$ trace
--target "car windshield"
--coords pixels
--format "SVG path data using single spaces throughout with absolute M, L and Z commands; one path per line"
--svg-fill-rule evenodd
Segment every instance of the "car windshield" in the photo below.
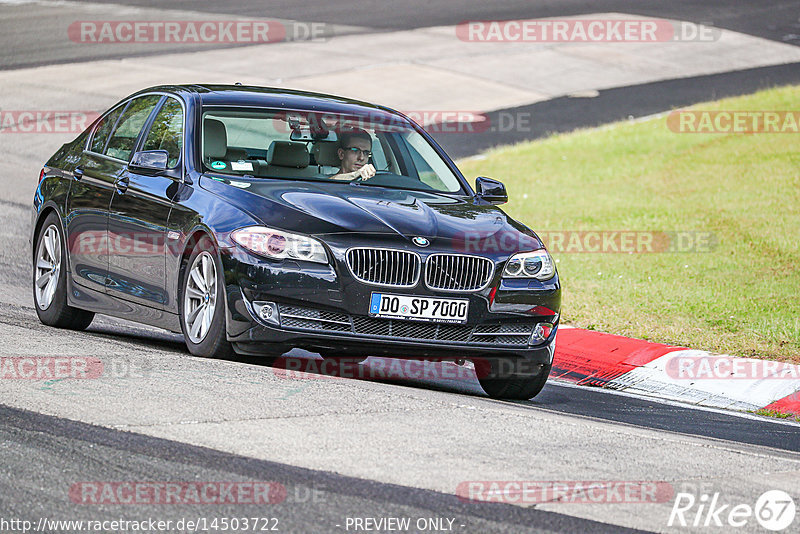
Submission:
M 351 150 L 361 163 L 371 164 L 376 172 L 375 177 L 357 183 L 370 186 L 454 193 L 464 192 L 459 179 L 427 140 L 401 117 L 380 111 L 361 116 L 288 111 L 258 111 L 235 109 L 216 109 L 204 111 L 202 125 L 202 163 L 208 171 L 228 175 L 330 182 L 338 182 L 349 177 L 335 176 L 346 170 L 342 165 L 343 150 Z

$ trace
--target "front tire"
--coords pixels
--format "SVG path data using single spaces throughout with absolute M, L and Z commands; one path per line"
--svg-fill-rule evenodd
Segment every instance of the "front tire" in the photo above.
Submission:
M 231 344 L 227 340 L 225 324 L 225 287 L 222 265 L 212 241 L 207 237 L 203 237 L 196 244 L 182 273 L 180 308 L 180 321 L 186 344 L 189 350 L 193 355 L 212 358 L 224 358 L 232 356 L 233 352 Z
M 537 373 L 520 375 L 504 373 L 504 364 L 508 360 L 498 359 L 476 363 L 476 371 L 480 385 L 489 397 L 496 399 L 525 400 L 532 399 L 542 390 L 549 376 L 552 364 L 541 364 Z
M 94 313 L 69 306 L 67 302 L 67 259 L 64 235 L 58 214 L 50 213 L 45 219 L 36 237 L 36 245 L 33 260 L 33 296 L 37 315 L 42 323 L 49 326 L 77 330 L 84 330 L 90 325 L 94 317 Z

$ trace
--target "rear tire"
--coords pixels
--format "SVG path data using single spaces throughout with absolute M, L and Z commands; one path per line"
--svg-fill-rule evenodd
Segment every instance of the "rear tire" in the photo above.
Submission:
M 36 243 L 33 260 L 32 287 L 36 313 L 42 323 L 49 326 L 75 330 L 84 330 L 90 325 L 94 317 L 94 313 L 69 306 L 67 302 L 66 279 L 68 269 L 65 237 L 58 214 L 50 213 L 44 220 L 36 237 Z
M 549 376 L 552 364 L 543 364 L 537 374 L 529 375 L 503 375 L 502 370 L 502 360 L 495 359 L 476 363 L 476 373 L 481 386 L 488 396 L 495 399 L 528 400 L 536 396 L 543 388 Z
M 212 358 L 230 358 L 234 353 L 231 344 L 227 341 L 225 313 L 225 287 L 222 265 L 213 242 L 205 235 L 195 246 L 182 272 L 180 300 L 180 321 L 185 341 L 190 353 L 197 356 Z

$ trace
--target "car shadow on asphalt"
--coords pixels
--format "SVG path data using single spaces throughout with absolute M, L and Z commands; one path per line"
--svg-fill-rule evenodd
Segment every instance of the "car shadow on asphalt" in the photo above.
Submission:
M 274 373 L 282 378 L 293 380 L 352 380 L 391 384 L 397 386 L 479 397 L 488 402 L 495 402 L 487 397 L 480 385 L 471 364 L 459 365 L 451 361 L 433 361 L 369 356 L 362 364 L 334 358 L 324 360 L 319 354 L 301 349 L 293 349 L 277 358 L 236 354 L 218 360 L 270 368 Z M 117 341 L 129 341 L 146 348 L 179 353 L 195 358 L 189 352 L 180 334 L 141 327 L 102 321 L 89 327 L 85 333 L 94 336 Z M 505 403 L 510 402 L 521 407 L 535 407 L 545 405 L 562 405 L 570 403 L 570 397 L 546 385 L 544 390 L 535 399 L 524 401 L 495 401 Z
M 90 335 L 113 341 L 129 341 L 146 348 L 161 350 L 165 350 L 171 352 L 184 352 L 188 355 L 188 351 L 181 335 L 165 331 L 156 330 L 152 330 L 144 328 L 133 331 L 129 328 L 115 324 L 107 323 L 93 324 L 83 333 Z

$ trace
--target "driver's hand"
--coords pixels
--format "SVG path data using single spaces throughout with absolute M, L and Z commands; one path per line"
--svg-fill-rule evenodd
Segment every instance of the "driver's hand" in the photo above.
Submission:
M 354 176 L 355 180 L 360 181 L 364 181 L 369 179 L 375 176 L 376 170 L 373 165 L 367 163 L 361 167 L 361 168 L 354 172 Z

